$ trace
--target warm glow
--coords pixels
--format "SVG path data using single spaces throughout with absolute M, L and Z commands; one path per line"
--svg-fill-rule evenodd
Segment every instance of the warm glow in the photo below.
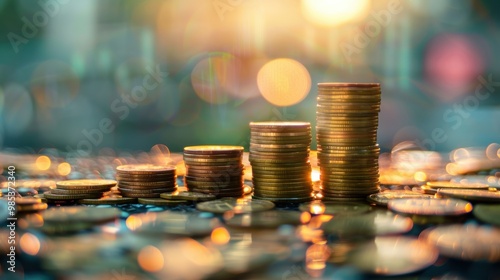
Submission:
M 265 99 L 272 104 L 278 106 L 290 106 L 298 103 L 306 97 L 311 87 L 311 78 L 307 69 L 299 62 L 291 59 L 282 58 L 273 60 L 265 64 L 260 70 L 257 77 L 257 81 L 260 92 Z
M 311 178 L 312 182 L 316 182 L 320 181 L 320 171 L 317 169 L 313 169 L 311 172 Z
M 34 235 L 29 233 L 26 233 L 21 236 L 20 243 L 21 248 L 26 254 L 33 255 L 37 255 L 40 249 L 40 242 L 38 238 Z
M 227 244 L 230 240 L 230 235 L 226 228 L 222 227 L 218 227 L 220 228 L 216 228 L 212 231 L 211 238 L 212 242 L 218 245 L 222 245 Z
M 142 226 L 142 222 L 141 218 L 137 216 L 131 215 L 126 220 L 126 224 L 127 228 L 133 231 Z
M 342 24 L 351 21 L 356 20 L 366 15 L 369 9 L 369 0 L 352 0 L 348 1 L 336 0 L 302 0 L 302 10 L 305 17 L 311 22 L 319 25 L 328 26 L 333 26 Z
M 71 170 L 71 165 L 68 163 L 66 162 L 64 162 L 58 165 L 58 173 L 62 176 L 66 176 L 70 174 Z
M 302 224 L 305 224 L 310 222 L 311 218 L 311 214 L 308 212 L 302 212 L 301 217 L 300 215 L 300 220 Z
M 157 248 L 153 246 L 147 246 L 143 248 L 142 248 L 138 255 L 137 259 L 138 263 L 142 269 L 148 272 L 156 272 L 162 269 L 164 265 L 164 258 L 162 252 Z
M 49 169 L 51 165 L 51 161 L 49 157 L 45 156 L 39 156 L 36 160 L 35 165 L 36 163 L 36 167 L 40 170 L 47 170 Z
M 325 211 L 325 205 L 320 201 L 315 202 L 311 203 L 310 208 L 310 213 L 317 215 L 323 214 Z
M 425 172 L 419 171 L 414 174 L 414 179 L 417 181 L 423 182 L 427 180 L 427 176 Z

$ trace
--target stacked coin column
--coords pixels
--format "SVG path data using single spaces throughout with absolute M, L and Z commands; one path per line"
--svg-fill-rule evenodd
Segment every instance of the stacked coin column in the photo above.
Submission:
M 243 194 L 243 166 L 242 161 L 244 148 L 241 146 L 208 146 L 190 146 L 184 148 L 184 160 L 186 167 L 186 174 L 184 181 L 186 186 L 189 191 L 215 195 L 217 197 L 241 197 Z
M 116 168 L 116 177 L 118 181 L 118 189 L 123 197 L 140 198 L 159 198 L 161 193 L 172 192 L 176 191 L 177 187 L 176 180 L 176 170 L 175 166 L 163 166 L 148 164 L 139 164 L 135 165 L 121 165 Z
M 309 155 L 311 139 L 311 127 L 309 122 L 250 122 L 251 133 L 249 158 L 252 168 L 254 192 L 253 198 L 264 199 L 277 202 L 298 201 L 307 201 L 311 199 L 312 186 L 311 177 L 311 167 L 309 159 Z
M 380 110 L 381 94 L 380 84 L 370 83 L 361 84 L 351 83 L 318 83 L 317 110 L 317 131 L 318 161 L 323 199 L 344 201 L 355 200 L 363 200 L 369 195 L 379 191 L 379 184 L 378 159 L 380 150 L 377 143 L 378 114 Z

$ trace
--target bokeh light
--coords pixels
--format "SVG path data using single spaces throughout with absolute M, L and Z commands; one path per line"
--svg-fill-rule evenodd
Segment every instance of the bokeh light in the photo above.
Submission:
M 47 156 L 42 155 L 37 158 L 35 162 L 37 168 L 42 171 L 47 170 L 50 168 L 51 164 L 51 159 Z
M 58 164 L 58 171 L 59 175 L 64 176 L 66 176 L 70 174 L 71 172 L 71 165 L 69 163 L 65 162 Z
M 429 45 L 425 60 L 425 69 L 427 78 L 438 87 L 441 89 L 437 97 L 444 102 L 452 101 L 468 92 L 470 85 L 484 70 L 484 59 L 479 48 L 473 43 L 473 39 L 462 35 L 448 34 L 437 36 Z
M 211 234 L 211 240 L 214 244 L 218 245 L 222 245 L 227 244 L 230 240 L 230 235 L 226 228 L 222 227 L 218 227 L 213 230 Z
M 137 259 L 138 263 L 142 269 L 148 272 L 155 272 L 159 271 L 163 268 L 164 264 L 164 258 L 162 252 L 157 248 L 153 246 L 147 246 L 143 248 L 142 248 L 139 253 Z
M 34 256 L 37 255 L 40 249 L 40 242 L 38 238 L 34 235 L 30 233 L 25 233 L 21 236 L 20 241 L 20 245 L 23 252 L 30 255 Z
M 298 103 L 304 99 L 308 94 L 311 87 L 311 78 L 307 69 L 299 62 L 293 59 L 282 58 L 271 61 L 265 64 L 260 70 L 257 77 L 257 81 L 260 92 L 265 99 L 272 104 L 278 106 L 290 106 Z
M 356 20 L 361 18 L 367 14 L 369 9 L 370 3 L 368 0 L 352 0 L 348 1 L 336 0 L 302 0 L 302 11 L 307 20 L 318 25 L 329 26 L 333 26 L 343 24 L 347 22 Z

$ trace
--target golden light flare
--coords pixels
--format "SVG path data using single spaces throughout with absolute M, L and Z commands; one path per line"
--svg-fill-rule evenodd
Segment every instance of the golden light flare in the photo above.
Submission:
M 130 215 L 126 220 L 126 224 L 127 228 L 133 231 L 137 229 L 142 226 L 142 219 L 139 217 L 134 215 Z
M 311 178 L 312 182 L 315 182 L 320 181 L 320 173 L 319 169 L 313 169 L 311 172 Z
M 157 272 L 161 270 L 164 266 L 164 257 L 161 251 L 157 248 L 153 246 L 149 245 L 141 249 L 137 257 L 137 261 L 140 267 L 144 270 L 148 272 Z
M 419 171 L 414 174 L 414 178 L 416 181 L 423 182 L 427 180 L 427 175 L 426 173 L 422 171 Z
M 44 171 L 49 169 L 51 165 L 51 159 L 47 156 L 41 155 L 43 156 L 40 156 L 36 159 L 35 164 L 38 169 Z
M 336 0 L 302 0 L 302 12 L 307 20 L 315 24 L 323 26 L 336 26 L 350 21 L 354 21 L 364 17 L 368 13 L 370 6 L 370 2 L 367 0 L 352 0 L 348 1 Z
M 66 176 L 70 174 L 72 169 L 70 164 L 66 162 L 65 162 L 58 164 L 58 173 L 62 176 Z
M 302 224 L 306 224 L 310 222 L 311 220 L 311 214 L 308 212 L 302 212 L 300 216 L 300 220 Z
M 222 227 L 218 227 L 213 230 L 211 234 L 211 240 L 214 244 L 219 245 L 223 245 L 227 244 L 230 240 L 230 235 L 226 228 Z
M 33 256 L 37 255 L 40 249 L 40 242 L 38 238 L 34 235 L 30 233 L 25 233 L 21 236 L 20 240 L 20 244 L 21 248 L 25 253 Z
M 276 106 L 290 106 L 301 102 L 308 94 L 311 87 L 311 78 L 307 69 L 299 62 L 293 59 L 279 58 L 266 63 L 259 71 L 257 77 L 257 81 L 258 87 L 262 95 L 267 101 Z

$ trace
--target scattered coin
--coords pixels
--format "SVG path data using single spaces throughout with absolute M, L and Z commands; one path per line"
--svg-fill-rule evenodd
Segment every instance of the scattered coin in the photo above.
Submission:
M 358 269 L 366 273 L 386 276 L 393 275 L 402 275 L 416 272 L 430 266 L 435 263 L 438 257 L 438 251 L 433 247 L 420 240 L 411 237 L 399 236 L 394 237 L 377 237 L 372 241 L 367 242 L 350 252 L 347 259 L 347 264 L 352 265 Z
M 470 201 L 479 202 L 500 202 L 500 191 L 496 191 L 465 189 L 438 189 L 438 195 L 445 197 L 462 199 Z
M 222 199 L 197 203 L 196 208 L 200 211 L 215 213 L 225 213 L 230 211 L 236 214 L 264 211 L 274 208 L 275 204 L 269 201 L 260 200 L 252 199 L 254 200 L 245 199 L 241 199 L 225 198 L 227 199 Z
M 440 226 L 424 230 L 420 235 L 419 239 L 428 244 L 436 247 L 441 255 L 454 258 L 473 261 L 479 261 L 500 262 L 500 229 L 487 226 L 479 226 L 470 224 L 464 225 L 452 225 Z
M 182 200 L 195 202 L 200 201 L 206 201 L 215 200 L 216 198 L 214 195 L 210 194 L 201 193 L 195 192 L 191 192 L 187 191 L 185 192 L 165 193 L 160 194 L 160 197 L 164 199 L 171 200 Z
M 311 202 L 304 203 L 299 206 L 299 210 L 304 212 L 308 212 L 312 214 L 340 215 L 354 215 L 368 212 L 370 210 L 370 206 L 366 204 L 360 203 L 345 202 L 343 203 L 334 203 L 328 202 L 315 201 Z
M 493 225 L 500 226 L 500 205 L 496 204 L 477 204 L 474 208 L 473 213 L 475 217 L 482 221 Z
M 84 199 L 77 201 L 81 204 L 94 205 L 109 205 L 126 204 L 130 204 L 137 203 L 137 199 L 136 198 L 124 197 L 101 197 L 103 198 L 91 199 Z
M 430 195 L 412 191 L 400 190 L 387 190 L 379 193 L 373 194 L 372 194 L 367 197 L 368 201 L 369 201 L 381 206 L 387 206 L 388 202 L 394 199 L 409 198 L 434 199 L 434 195 Z
M 296 211 L 273 210 L 271 211 L 266 211 L 250 213 L 238 214 L 233 215 L 229 216 L 225 219 L 225 223 L 230 227 L 245 228 L 276 228 L 282 225 L 298 225 L 302 224 L 301 219 L 301 213 Z
M 472 212 L 473 208 L 472 204 L 466 201 L 457 199 L 434 199 L 412 198 L 404 198 L 400 199 L 396 199 L 388 201 L 388 208 L 395 212 L 405 214 L 427 216 L 457 216 L 467 214 Z

